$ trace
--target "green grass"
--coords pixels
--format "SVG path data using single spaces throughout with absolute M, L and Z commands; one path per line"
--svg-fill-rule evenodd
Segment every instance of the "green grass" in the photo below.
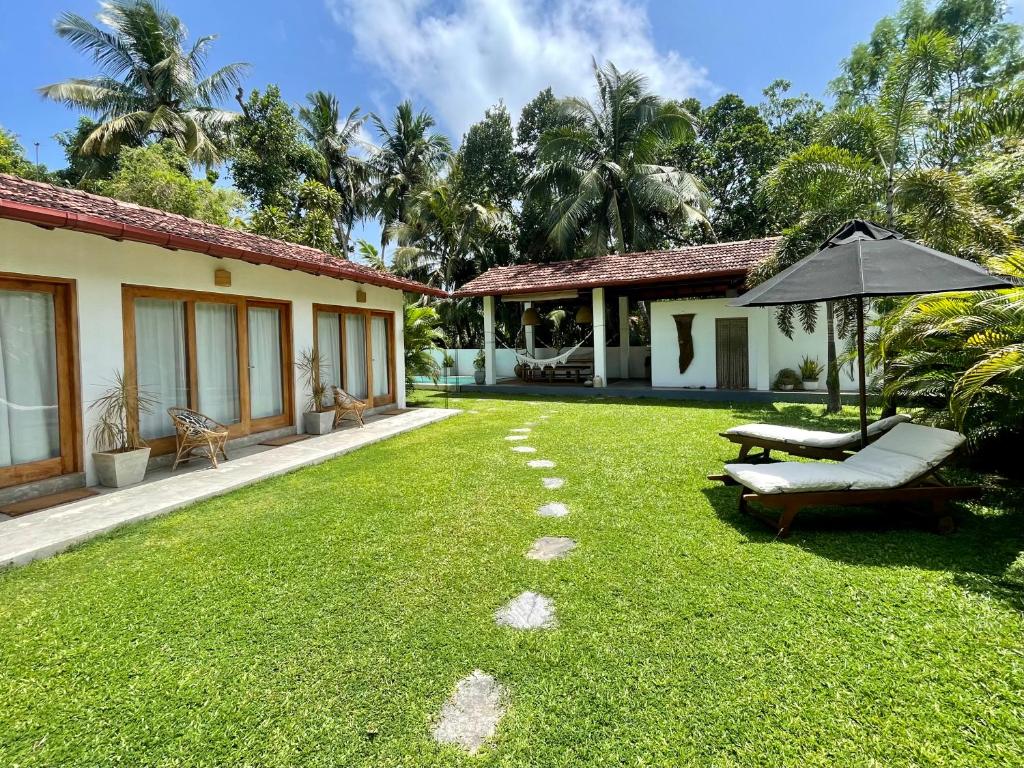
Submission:
M 97 540 L 59 557 L 0 574 L 0 765 L 7 766 L 609 766 L 1007 766 L 1024 764 L 1024 624 L 1019 555 L 1024 546 L 1020 495 L 1010 488 L 958 513 L 959 532 L 939 537 L 898 516 L 846 511 L 803 514 L 784 543 L 736 510 L 736 491 L 704 480 L 734 453 L 716 432 L 750 419 L 820 424 L 810 407 L 451 399 L 470 410 L 456 418 Z M 493 747 L 473 758 L 431 742 L 431 721 L 458 680 L 477 667 L 497 676 L 510 690 L 510 706 Z M 493 610 L 526 588 L 554 597 L 561 626 L 552 632 L 520 633 L 494 626 Z M 543 491 L 539 477 L 503 438 L 509 430 L 548 412 L 529 440 L 569 483 L 561 492 Z M 564 561 L 540 564 L 522 557 L 535 537 L 569 534 L 580 546 Z M 534 509 L 553 498 L 566 501 L 573 513 L 566 519 L 539 519 Z M 856 423 L 849 412 L 825 426 L 850 429 Z M 439 405 L 444 396 L 418 395 Z

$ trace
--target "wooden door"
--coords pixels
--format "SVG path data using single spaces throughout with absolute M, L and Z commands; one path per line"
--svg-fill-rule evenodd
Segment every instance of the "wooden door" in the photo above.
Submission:
M 717 318 L 716 323 L 716 355 L 717 387 L 721 389 L 745 389 L 749 387 L 747 318 Z

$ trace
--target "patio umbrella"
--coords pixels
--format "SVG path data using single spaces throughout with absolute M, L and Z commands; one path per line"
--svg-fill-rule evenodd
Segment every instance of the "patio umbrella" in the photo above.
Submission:
M 864 362 L 864 298 L 990 289 L 1011 287 L 1011 283 L 993 275 L 977 264 L 941 252 L 906 239 L 900 233 L 855 218 L 845 224 L 822 244 L 820 249 L 731 302 L 731 306 L 768 306 L 819 302 L 828 300 L 857 299 L 857 334 L 861 435 L 863 444 L 867 444 L 866 376 Z

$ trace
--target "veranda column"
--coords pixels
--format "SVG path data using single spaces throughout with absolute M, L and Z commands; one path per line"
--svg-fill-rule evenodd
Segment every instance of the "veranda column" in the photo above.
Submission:
M 622 379 L 629 379 L 630 375 L 629 367 L 630 353 L 630 343 L 629 302 L 628 296 L 623 295 L 618 297 L 619 339 L 619 374 Z
M 595 388 L 598 384 L 598 377 L 600 380 L 600 386 L 607 386 L 607 359 L 606 336 L 605 295 L 605 289 L 601 287 L 593 288 L 592 295 L 593 331 Z
M 496 384 L 496 352 L 495 345 L 494 304 L 495 300 L 493 296 L 483 296 L 485 369 L 485 385 L 492 385 Z
M 524 327 L 526 348 L 528 356 L 535 357 L 535 327 L 531 325 Z M 532 302 L 527 301 L 523 303 L 523 308 L 524 312 L 528 309 L 532 307 Z

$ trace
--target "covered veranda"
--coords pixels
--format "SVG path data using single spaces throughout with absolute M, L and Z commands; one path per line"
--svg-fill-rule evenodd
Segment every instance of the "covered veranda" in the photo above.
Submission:
M 602 389 L 612 385 L 633 390 L 654 385 L 649 368 L 630 345 L 630 313 L 637 303 L 674 299 L 722 299 L 735 296 L 742 291 L 749 269 L 773 251 L 778 238 L 694 246 L 668 251 L 619 254 L 544 264 L 525 264 L 493 268 L 466 284 L 456 295 L 483 298 L 485 377 L 485 387 L 529 385 L 530 389 L 553 384 L 555 376 L 536 376 L 528 383 L 500 375 L 495 317 L 497 302 L 519 303 L 525 313 L 551 302 L 577 307 L 578 318 L 589 316 L 593 351 L 591 379 L 593 388 Z M 525 355 L 516 359 L 539 357 L 533 325 L 524 326 Z M 650 355 L 680 355 L 680 348 L 652 340 Z M 557 386 L 575 388 L 583 384 L 568 372 Z M 618 339 L 617 347 L 610 347 L 609 340 Z

